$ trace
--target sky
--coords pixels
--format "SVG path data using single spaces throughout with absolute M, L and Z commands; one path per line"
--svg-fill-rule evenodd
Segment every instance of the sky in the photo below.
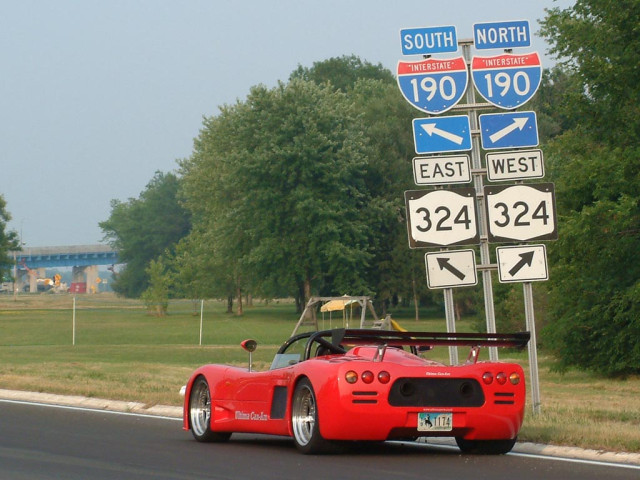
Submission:
M 189 158 L 204 117 L 217 116 L 220 106 L 244 100 L 252 86 L 262 84 L 271 87 L 286 79 L 300 65 L 307 67 L 319 61 L 351 54 L 374 64 L 381 64 L 395 73 L 398 61 L 420 59 L 402 56 L 399 31 L 403 28 L 454 25 L 459 39 L 471 38 L 473 23 L 528 19 L 534 36 L 530 50 L 542 54 L 543 67 L 553 66 L 554 59 L 547 54 L 548 47 L 537 33 L 546 8 L 571 6 L 573 0 L 397 0 L 172 0 L 20 0 L 0 3 L 0 193 L 12 218 L 7 228 L 18 232 L 25 247 L 77 245 L 104 243 L 99 222 L 109 219 L 112 199 L 123 201 L 138 197 L 157 171 L 177 171 L 179 159 Z

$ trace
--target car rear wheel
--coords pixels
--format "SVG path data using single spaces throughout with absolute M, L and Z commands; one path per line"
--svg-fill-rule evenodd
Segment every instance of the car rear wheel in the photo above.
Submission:
M 461 437 L 456 437 L 455 439 L 458 446 L 463 453 L 486 455 L 495 455 L 506 454 L 512 449 L 515 444 L 517 439 L 491 440 L 466 440 Z
M 211 430 L 212 406 L 209 385 L 204 377 L 199 377 L 194 381 L 189 398 L 189 417 L 192 434 L 197 441 L 204 442 L 220 442 L 228 440 L 232 434 L 227 432 L 215 432 Z
M 292 426 L 294 442 L 298 450 L 306 454 L 314 454 L 326 452 L 331 444 L 320 435 L 316 397 L 312 386 L 309 380 L 305 378 L 301 380 L 296 386 L 293 396 L 291 415 Z

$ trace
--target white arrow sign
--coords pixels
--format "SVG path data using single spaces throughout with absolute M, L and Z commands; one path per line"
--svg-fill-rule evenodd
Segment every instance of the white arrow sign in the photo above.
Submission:
M 474 250 L 450 250 L 448 251 L 433 252 L 425 254 L 425 261 L 427 273 L 427 280 L 428 288 L 435 289 L 477 285 L 477 280 L 475 254 Z
M 498 266 L 499 280 L 501 283 L 522 282 L 545 281 L 549 279 L 545 245 L 542 244 L 538 245 L 529 245 L 498 247 L 496 249 L 496 255 Z
M 455 143 L 458 145 L 461 145 L 464 139 L 464 138 L 458 135 L 448 132 L 437 127 L 435 123 L 431 124 L 425 124 L 421 126 L 426 133 L 430 136 L 436 135 L 446 139 Z
M 517 129 L 522 130 L 526 124 L 529 118 L 523 117 L 518 117 L 513 119 L 513 122 L 502 129 L 496 132 L 489 137 L 492 142 L 494 143 L 500 140 L 512 132 Z

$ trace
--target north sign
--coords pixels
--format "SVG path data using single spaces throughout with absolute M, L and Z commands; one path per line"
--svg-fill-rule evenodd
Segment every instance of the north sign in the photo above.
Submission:
M 537 146 L 539 142 L 538 138 L 537 119 L 535 112 L 531 111 L 526 112 L 516 112 L 492 114 L 484 114 L 479 116 L 480 131 L 482 147 L 486 150 Z
M 484 192 L 489 242 L 504 242 L 534 240 L 557 240 L 557 220 L 555 200 L 555 191 L 553 183 L 543 183 L 541 184 L 492 186 L 484 186 Z
M 501 151 L 486 154 L 487 177 L 489 181 L 520 180 L 544 177 L 543 153 L 539 148 L 534 150 Z
M 470 159 L 468 155 L 452 155 L 437 157 L 433 156 L 429 157 L 419 157 L 413 158 L 413 164 L 414 180 L 417 185 L 436 185 L 449 184 L 470 183 L 472 179 L 470 164 Z
M 417 154 L 423 154 L 471 150 L 472 146 L 471 141 L 471 134 L 469 117 L 465 115 L 460 115 L 456 116 L 435 117 L 427 118 L 418 118 L 413 120 L 414 146 Z
M 510 21 L 479 23 L 473 24 L 474 40 L 474 47 L 479 50 L 486 49 L 507 49 L 521 47 L 529 47 L 531 44 L 531 37 L 529 23 L 527 20 L 517 20 L 515 21 Z
M 498 265 L 499 281 L 502 283 L 546 281 L 549 277 L 545 244 L 539 245 L 509 246 L 496 248 L 496 256 Z
M 440 252 L 433 252 L 425 254 L 425 262 L 426 268 L 428 289 L 437 289 L 477 285 L 477 278 L 475 256 L 474 250 L 469 249 L 467 250 L 456 250 Z
M 470 244 L 479 244 L 478 227 L 476 217 L 476 193 L 474 187 L 465 187 L 453 190 L 418 190 L 405 192 L 405 199 L 409 244 L 410 248 Z
M 463 57 L 443 60 L 434 59 L 412 62 L 399 61 L 397 68 L 397 79 L 398 85 L 405 99 L 417 109 L 430 114 L 439 114 L 448 110 L 457 104 L 465 93 L 468 83 L 468 75 L 466 63 Z
M 400 32 L 402 52 L 403 55 L 428 55 L 438 53 L 450 53 L 458 51 L 456 26 L 440 26 L 438 27 L 422 27 L 401 29 Z
M 539 56 L 537 52 L 519 55 L 507 54 L 490 57 L 474 56 L 471 65 L 471 73 L 475 87 L 483 98 L 497 107 L 505 109 L 511 109 L 521 106 L 531 99 L 540 85 L 542 76 L 542 69 Z

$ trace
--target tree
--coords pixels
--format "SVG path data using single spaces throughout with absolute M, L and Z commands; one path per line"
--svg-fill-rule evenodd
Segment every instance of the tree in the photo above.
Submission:
M 190 214 L 179 202 L 178 195 L 179 181 L 175 174 L 157 172 L 137 199 L 130 198 L 127 202 L 112 200 L 110 218 L 99 224 L 110 244 L 117 249 L 120 261 L 127 264 L 119 273 L 112 285 L 116 292 L 131 298 L 139 297 L 149 286 L 149 274 L 146 270 L 151 260 L 155 259 L 171 248 L 188 233 L 191 227 Z
M 374 65 L 355 56 L 349 56 L 335 57 L 324 61 L 314 62 L 311 68 L 300 66 L 291 74 L 290 80 L 300 79 L 313 82 L 319 85 L 327 83 L 337 90 L 346 93 L 354 87 L 358 81 L 363 79 L 378 80 L 390 85 L 396 84 L 393 74 L 387 69 L 380 64 Z
M 354 56 L 345 56 L 314 63 L 311 68 L 300 67 L 292 74 L 292 78 L 303 78 L 321 85 L 327 84 L 344 93 L 355 102 L 356 111 L 362 115 L 364 131 L 367 141 L 367 160 L 365 181 L 372 200 L 367 209 L 367 218 L 371 226 L 377 233 L 370 248 L 373 256 L 367 276 L 383 311 L 399 296 L 413 299 L 416 311 L 416 320 L 421 297 L 431 298 L 432 294 L 426 289 L 423 253 L 412 251 L 408 248 L 403 192 L 414 187 L 411 160 L 414 155 L 410 124 L 416 112 L 402 97 L 392 73 L 380 65 L 373 65 Z
M 185 298 L 195 299 L 214 298 L 227 298 L 227 313 L 233 313 L 234 298 L 237 292 L 236 281 L 237 277 L 227 268 L 234 263 L 223 255 L 219 254 L 219 244 L 212 237 L 213 231 L 202 224 L 196 222 L 194 229 L 176 245 L 175 252 L 167 257 L 167 262 L 173 272 L 172 283 L 174 295 Z M 242 314 L 241 307 L 237 313 Z
M 149 312 L 153 312 L 154 316 L 162 317 L 166 315 L 168 307 L 169 291 L 169 279 L 162 260 L 151 260 L 146 270 L 149 277 L 149 287 L 142 293 L 141 297 L 145 304 Z
M 556 185 L 559 218 L 560 238 L 550 249 L 552 272 L 550 286 L 550 322 L 543 338 L 559 357 L 561 367 L 577 366 L 609 374 L 640 373 L 640 263 L 635 261 L 640 245 L 640 76 L 637 59 L 640 40 L 637 30 L 640 23 L 640 3 L 633 1 L 578 0 L 574 6 L 566 9 L 553 8 L 542 23 L 542 33 L 553 45 L 552 52 L 564 60 L 561 66 L 574 86 L 566 103 L 556 106 L 578 121 L 546 147 L 549 172 Z
M 365 216 L 370 198 L 364 179 L 366 164 L 366 147 L 361 120 L 346 95 L 329 87 L 298 79 L 271 89 L 261 86 L 253 87 L 246 101 L 223 109 L 218 117 L 206 120 L 191 160 L 181 163 L 187 203 L 194 212 L 194 222 L 208 222 L 207 229 L 216 246 L 213 254 L 226 262 L 225 272 L 234 272 L 237 287 L 250 286 L 255 290 L 286 286 L 297 292 L 300 288 L 307 299 L 314 290 L 341 294 L 349 292 L 370 293 L 365 273 L 371 256 L 369 246 L 374 233 Z
M 354 86 L 351 92 L 357 108 L 363 115 L 364 132 L 368 140 L 366 184 L 372 195 L 368 220 L 377 233 L 372 246 L 373 257 L 368 275 L 384 313 L 394 297 L 402 296 L 413 300 L 417 319 L 420 300 L 426 292 L 424 252 L 410 251 L 408 244 L 403 191 L 415 188 L 412 175 L 413 141 L 410 128 L 411 120 L 415 115 L 413 108 L 404 100 L 396 84 L 381 80 L 361 79 Z
M 18 234 L 14 231 L 7 231 L 7 223 L 11 220 L 11 216 L 6 209 L 6 202 L 3 196 L 0 194 L 0 279 L 4 279 L 6 275 L 9 275 L 15 260 L 8 256 L 9 251 L 14 251 L 20 249 Z

